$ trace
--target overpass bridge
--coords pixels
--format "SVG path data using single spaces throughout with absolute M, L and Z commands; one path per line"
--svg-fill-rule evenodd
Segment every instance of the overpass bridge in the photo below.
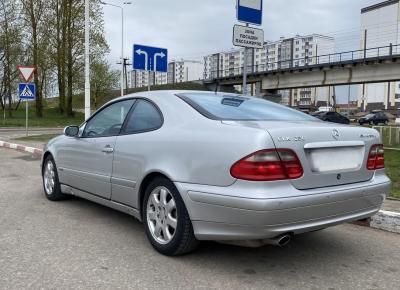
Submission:
M 340 85 L 374 83 L 394 81 L 400 81 L 400 45 L 390 45 L 388 46 L 343 52 L 333 54 L 280 61 L 248 67 L 247 82 L 261 84 L 260 91 L 265 93 L 288 89 L 330 86 Z M 228 70 L 223 70 L 215 71 L 210 74 L 216 77 L 204 80 L 204 84 L 213 90 L 229 90 L 236 85 L 242 85 L 243 75 L 243 68 L 231 68 Z M 304 65 L 298 66 L 292 64 L 304 62 Z

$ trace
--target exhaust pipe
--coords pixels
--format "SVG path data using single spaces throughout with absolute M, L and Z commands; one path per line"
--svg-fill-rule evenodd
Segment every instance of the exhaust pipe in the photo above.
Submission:
M 261 247 L 267 245 L 272 245 L 280 247 L 283 247 L 287 245 L 291 241 L 292 237 L 292 235 L 288 234 L 284 234 L 275 238 L 268 239 L 250 240 L 240 240 L 220 241 L 216 241 L 223 244 L 225 244 L 239 246 L 251 248 L 256 248 Z
M 267 244 L 273 245 L 281 247 L 283 247 L 290 243 L 292 236 L 288 234 L 285 234 L 278 237 L 270 239 L 266 239 L 263 241 Z

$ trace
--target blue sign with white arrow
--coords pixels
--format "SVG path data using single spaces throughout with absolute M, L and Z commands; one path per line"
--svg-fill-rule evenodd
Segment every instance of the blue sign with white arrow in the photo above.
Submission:
M 168 72 L 168 53 L 167 49 L 140 45 L 133 45 L 133 70 L 140 70 L 160 72 Z
M 31 100 L 35 99 L 36 95 L 36 91 L 35 84 L 33 83 L 19 83 L 19 98 L 22 99 L 31 99 Z
M 263 5 L 262 0 L 237 0 L 237 17 L 238 21 L 256 25 L 261 25 L 262 23 L 262 19 Z

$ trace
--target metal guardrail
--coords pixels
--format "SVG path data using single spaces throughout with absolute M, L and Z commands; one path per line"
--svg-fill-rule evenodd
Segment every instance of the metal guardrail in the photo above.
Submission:
M 391 147 L 391 146 L 400 148 L 400 127 L 396 126 L 373 126 L 373 129 L 375 129 L 379 131 L 382 139 L 383 144 L 387 147 Z
M 262 64 L 247 66 L 248 73 L 255 73 L 270 72 L 288 69 L 299 68 L 306 68 L 312 66 L 326 64 L 340 64 L 363 60 L 371 60 L 386 57 L 391 57 L 396 55 L 400 55 L 400 44 L 393 45 L 391 44 L 386 46 L 350 51 L 324 55 L 304 57 L 295 59 L 283 60 L 275 62 L 269 62 Z M 210 80 L 218 78 L 227 77 L 238 76 L 243 74 L 243 67 L 236 67 L 222 70 L 214 70 L 210 72 L 210 76 L 204 78 Z

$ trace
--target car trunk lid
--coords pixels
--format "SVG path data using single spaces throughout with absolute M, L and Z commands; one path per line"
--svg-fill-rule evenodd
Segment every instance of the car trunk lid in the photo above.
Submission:
M 372 179 L 374 172 L 366 169 L 366 164 L 371 145 L 380 143 L 379 133 L 373 129 L 341 125 L 316 121 L 317 122 L 297 122 L 253 121 L 249 122 L 235 122 L 242 125 L 265 130 L 269 133 L 275 144 L 276 148 L 291 149 L 296 152 L 303 167 L 304 173 L 302 177 L 298 179 L 291 180 L 292 185 L 300 190 L 331 186 L 335 186 L 366 181 Z

